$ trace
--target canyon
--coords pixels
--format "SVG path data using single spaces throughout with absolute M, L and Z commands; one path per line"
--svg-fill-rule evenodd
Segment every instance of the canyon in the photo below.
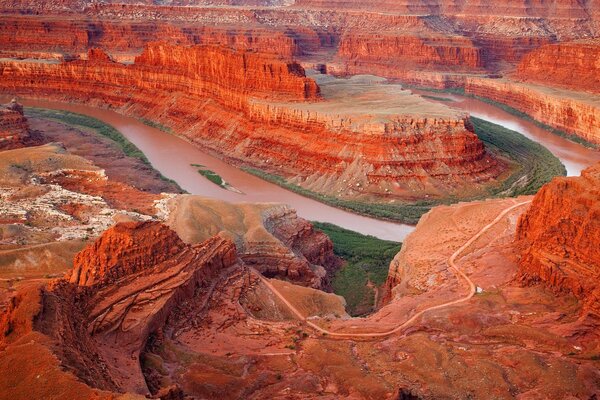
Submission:
M 597 399 L 600 395 L 600 152 L 600 8 L 592 1 L 547 0 L 488 3 L 472 0 L 173 0 L 166 1 L 0 0 L 0 94 L 8 103 L 0 106 L 0 399 L 441 399 Z M 321 222 L 339 222 L 370 237 Z
M 20 397 L 26 391 L 43 398 L 51 390 L 66 390 L 76 382 L 81 393 L 92 393 L 99 398 L 110 398 L 111 393 L 151 394 L 161 398 L 195 397 L 256 398 L 284 396 L 291 391 L 299 398 L 397 398 L 404 395 L 426 398 L 461 396 L 511 398 L 517 395 L 588 398 L 597 393 L 600 378 L 594 356 L 599 349 L 596 322 L 578 317 L 585 306 L 568 293 L 557 295 L 543 284 L 521 286 L 519 252 L 524 246 L 518 238 L 531 210 L 546 212 L 548 207 L 528 209 L 532 197 L 467 203 L 436 208 L 425 216 L 390 268 L 391 295 L 386 305 L 368 318 L 352 319 L 344 316 L 340 298 L 263 277 L 238 257 L 234 242 L 218 234 L 198 244 L 187 244 L 161 222 L 123 222 L 110 229 L 78 255 L 72 272 L 65 278 L 19 288 L 2 321 L 4 351 L 0 352 L 0 365 L 14 362 L 13 374 L 1 378 L 11 396 Z M 458 280 L 443 262 L 461 246 L 466 250 L 455 260 L 480 289 L 469 301 L 452 305 L 448 303 L 465 295 L 464 281 Z M 29 390 L 17 381 L 35 374 L 55 377 Z M 420 317 L 396 334 L 385 334 L 421 309 Z M 34 354 L 56 354 L 40 364 L 26 362 Z M 310 317 L 309 322 L 329 334 L 323 334 L 295 317 L 294 311 Z M 486 379 L 480 380 L 480 370 L 486 370 Z M 539 194 L 534 203 L 546 197 Z
M 555 180 L 543 188 L 536 196 L 530 210 L 520 218 L 516 238 L 521 241 L 525 249 L 520 264 L 520 281 L 531 284 L 542 281 L 554 290 L 571 293 L 583 301 L 583 313 L 593 318 L 599 318 L 598 298 L 600 294 L 595 283 L 598 278 L 598 241 L 600 237 L 598 233 L 598 184 L 600 165 L 596 165 L 582 172 L 581 177 Z
M 598 47 L 596 35 L 599 13 L 594 4 L 556 1 L 531 4 L 524 2 L 486 6 L 474 1 L 446 2 L 419 1 L 366 3 L 358 1 L 341 1 L 334 4 L 314 1 L 267 2 L 171 2 L 167 5 L 100 2 L 89 4 L 85 2 L 51 2 L 41 6 L 32 1 L 2 3 L 0 43 L 4 56 L 11 57 L 53 59 L 70 59 L 82 57 L 89 49 L 99 47 L 110 53 L 115 60 L 131 62 L 149 43 L 160 40 L 182 45 L 209 44 L 297 58 L 305 66 L 323 65 L 329 73 L 347 76 L 364 73 L 382 76 L 414 85 L 434 87 L 439 89 L 468 87 L 468 77 L 483 79 L 496 76 L 510 77 L 510 84 L 519 90 L 521 81 L 539 82 L 541 75 L 551 77 L 542 84 L 555 84 L 563 89 L 585 92 L 583 102 L 577 94 L 561 93 L 571 99 L 573 112 L 584 111 L 588 116 L 585 128 L 580 128 L 577 120 L 560 121 L 560 116 L 570 110 L 547 98 L 547 92 L 533 90 L 513 100 L 511 106 L 552 127 L 597 143 L 597 133 L 584 135 L 584 129 L 598 130 L 597 122 L 589 121 L 589 91 L 596 93 L 594 62 Z M 487 87 L 471 94 L 492 96 L 492 100 L 503 102 L 507 95 L 491 89 L 497 84 L 493 80 L 476 83 Z M 48 44 L 41 45 L 37 40 L 39 33 L 48 39 Z M 70 15 L 67 21 L 60 18 L 61 12 Z M 84 17 L 68 10 L 80 10 Z M 542 106 L 548 113 L 538 112 Z
M 297 63 L 262 54 L 210 46 L 184 46 L 152 42 L 131 66 L 113 62 L 107 54 L 95 49 L 90 50 L 87 59 L 61 62 L 5 61 L 0 65 L 3 91 L 25 95 L 67 100 L 85 101 L 118 109 L 127 114 L 153 121 L 182 135 L 193 143 L 213 151 L 229 160 L 285 177 L 289 182 L 314 192 L 343 199 L 388 203 L 395 200 L 412 200 L 425 195 L 437 198 L 484 191 L 506 170 L 508 162 L 489 153 L 476 136 L 467 117 L 443 105 L 433 103 L 394 86 L 371 85 L 369 81 L 329 81 L 316 76 L 306 78 L 304 69 Z M 376 98 L 386 96 L 388 107 L 381 109 Z M 425 108 L 429 117 L 421 117 Z M 269 100 L 265 100 L 266 93 L 271 93 Z

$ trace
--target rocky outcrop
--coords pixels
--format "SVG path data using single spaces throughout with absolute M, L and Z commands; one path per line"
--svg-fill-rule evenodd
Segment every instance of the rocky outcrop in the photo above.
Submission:
M 529 53 L 523 59 L 519 65 L 516 74 L 519 79 L 546 85 L 554 85 L 573 90 L 587 91 L 595 93 L 600 93 L 600 56 L 600 41 L 595 40 L 547 45 Z
M 75 58 L 93 48 L 104 48 L 114 55 L 132 61 L 132 54 L 139 54 L 148 43 L 163 40 L 174 44 L 191 45 L 198 44 L 224 46 L 240 50 L 249 50 L 289 57 L 301 54 L 301 50 L 294 37 L 281 30 L 268 30 L 260 27 L 224 26 L 204 26 L 196 24 L 183 25 L 176 23 L 155 24 L 151 21 L 137 20 L 126 22 L 115 19 L 89 19 L 73 17 L 68 19 L 45 18 L 19 15 L 21 16 L 0 16 L 0 46 L 4 55 L 13 54 L 20 57 L 41 55 L 47 58 L 50 51 L 56 54 L 63 54 L 68 58 Z M 40 35 L 44 37 L 44 41 L 39 40 Z
M 174 308 L 204 290 L 225 269 L 236 265 L 237 258 L 234 244 L 226 239 L 216 237 L 194 246 L 184 245 L 169 228 L 157 222 L 120 224 L 105 233 L 96 244 L 90 246 L 79 256 L 72 277 L 79 276 L 80 282 L 60 280 L 42 291 L 42 311 L 36 320 L 36 329 L 54 339 L 58 345 L 58 355 L 64 365 L 92 387 L 108 390 L 144 394 L 148 392 L 139 362 L 139 356 L 149 335 L 162 327 Z M 94 278 L 96 285 L 91 286 L 90 276 Z M 158 251 L 162 243 L 163 253 Z
M 10 84 L 15 90 L 24 87 L 44 93 L 44 86 L 47 93 L 60 93 L 92 97 L 92 93 L 102 88 L 109 93 L 98 92 L 99 99 L 112 93 L 112 101 L 118 104 L 126 102 L 143 90 L 184 94 L 194 96 L 213 96 L 219 100 L 229 102 L 231 106 L 242 108 L 246 95 L 261 96 L 271 95 L 281 99 L 299 101 L 319 98 L 319 89 L 314 81 L 305 77 L 303 68 L 297 63 L 285 61 L 277 57 L 213 46 L 176 46 L 163 43 L 153 43 L 136 59 L 136 63 L 130 66 L 113 62 L 110 57 L 98 49 L 90 49 L 87 59 L 61 63 L 35 62 L 20 62 L 2 65 L 3 76 L 22 80 Z M 128 93 L 126 89 L 131 89 L 131 84 L 135 85 L 136 91 Z M 43 86 L 42 82 L 51 78 Z
M 240 258 L 248 265 L 253 267 L 264 275 L 292 282 L 296 284 L 326 290 L 330 289 L 331 280 L 342 263 L 334 254 L 332 241 L 324 234 L 315 230 L 310 222 L 298 217 L 296 211 L 287 206 L 272 204 L 233 204 L 198 196 L 184 195 L 175 197 L 168 202 L 169 213 L 166 223 L 188 244 L 200 243 L 217 234 L 235 241 Z
M 382 111 L 370 105 L 373 110 L 348 107 L 347 94 L 339 93 L 330 100 L 319 95 L 319 88 L 313 79 L 305 77 L 303 68 L 296 63 L 260 54 L 210 46 L 179 46 L 157 43 L 148 47 L 133 65 L 114 63 L 92 51 L 90 59 L 57 64 L 38 62 L 7 62 L 0 64 L 1 76 L 0 89 L 32 95 L 82 101 L 118 108 L 122 112 L 155 121 L 171 128 L 191 141 L 236 161 L 286 177 L 293 183 L 317 192 L 354 199 L 359 196 L 376 198 L 412 198 L 418 194 L 443 197 L 450 193 L 459 194 L 464 186 L 474 183 L 484 186 L 504 168 L 488 153 L 473 131 L 467 118 L 441 106 L 437 107 L 437 118 L 425 118 L 417 111 L 414 102 L 430 107 L 424 100 L 403 92 L 396 113 Z M 411 110 L 409 115 L 404 115 L 402 105 Z M 390 96 L 384 87 L 381 93 Z
M 261 97 L 265 96 L 295 100 L 317 99 L 319 95 L 319 88 L 313 80 L 305 77 L 304 69 L 297 62 L 291 62 L 261 54 L 249 52 L 231 50 L 225 47 L 207 46 L 175 46 L 164 43 L 151 43 L 136 60 L 136 66 L 150 70 L 166 69 L 189 81 L 188 93 L 197 95 L 208 94 L 225 97 L 224 91 L 229 91 Z M 168 85 L 168 80 L 155 80 L 155 84 Z M 181 92 L 183 88 L 175 86 L 163 87 Z
M 183 250 L 184 244 L 175 233 L 165 226 L 152 222 L 139 223 L 135 222 L 119 224 L 105 232 L 98 240 L 91 244 L 76 256 L 73 269 L 70 275 L 69 281 L 80 286 L 105 285 L 127 275 L 131 275 L 144 269 L 149 265 L 157 265 L 175 256 Z
M 0 151 L 23 147 L 34 144 L 34 138 L 29 128 L 28 122 L 24 115 L 23 106 L 13 99 L 9 104 L 0 105 Z
M 403 36 L 391 33 L 387 34 L 358 34 L 348 33 L 342 37 L 339 46 L 338 55 L 345 60 L 350 71 L 360 65 L 364 71 L 370 68 L 370 73 L 380 76 L 379 67 L 383 68 L 384 76 L 388 76 L 387 69 L 395 68 L 401 70 L 425 69 L 450 70 L 466 70 L 473 71 L 481 68 L 485 65 L 482 50 L 474 46 L 470 40 L 464 37 L 453 38 L 441 37 L 430 37 L 422 38 L 415 36 Z
M 582 172 L 581 178 L 557 178 L 545 186 L 535 197 L 529 210 L 520 218 L 516 237 L 523 249 L 520 265 L 519 278 L 524 284 L 534 284 L 540 282 L 557 292 L 571 293 L 581 300 L 584 312 L 600 317 L 600 289 L 597 284 L 600 278 L 600 163 Z
M 557 129 L 580 137 L 592 143 L 600 143 L 600 109 L 593 97 L 584 93 L 555 88 L 551 88 L 537 84 L 522 83 L 506 79 L 467 78 L 465 88 L 466 93 L 487 98 L 507 105 L 530 116 L 536 120 Z
M 478 0 L 427 0 L 413 1 L 377 0 L 373 1 L 355 0 L 297 0 L 294 4 L 298 7 L 323 8 L 363 10 L 384 10 L 402 13 L 449 15 L 461 14 L 482 16 L 489 15 L 500 15 L 524 17 L 541 17 L 554 16 L 564 18 L 584 18 L 597 12 L 592 4 L 578 2 L 569 0 L 545 1 L 538 1 L 533 4 L 527 0 L 507 1 L 491 4 L 482 2 Z

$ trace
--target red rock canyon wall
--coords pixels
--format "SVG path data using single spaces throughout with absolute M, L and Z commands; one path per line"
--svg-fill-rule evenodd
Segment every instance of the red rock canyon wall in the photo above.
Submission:
M 520 217 L 518 226 L 517 237 L 524 249 L 520 263 L 520 280 L 528 284 L 541 282 L 558 292 L 572 293 L 582 301 L 585 313 L 590 313 L 600 317 L 600 288 L 598 284 L 600 277 L 600 163 L 582 172 L 581 177 L 571 178 L 557 178 L 545 186 L 535 197 L 528 211 Z
M 364 184 L 364 192 L 381 196 L 391 184 L 398 185 L 400 197 L 414 190 L 429 190 L 441 195 L 473 182 L 484 182 L 498 174 L 502 167 L 487 153 L 467 121 L 403 117 L 356 132 L 351 129 L 353 122 L 340 117 L 295 110 L 293 102 L 319 101 L 319 88 L 313 80 L 305 77 L 303 69 L 297 64 L 273 57 L 212 46 L 178 46 L 156 43 L 149 46 L 133 65 L 125 65 L 109 61 L 102 53 L 90 51 L 90 60 L 59 63 L 33 62 L 3 62 L 0 66 L 0 86 L 3 92 L 84 101 L 116 107 L 125 113 L 154 120 L 181 132 L 189 139 L 232 159 L 273 171 L 285 176 L 298 177 L 300 182 L 316 190 L 331 191 L 330 185 L 322 185 L 323 181 L 346 174 Z M 277 98 L 287 100 L 286 104 L 270 106 L 269 102 Z M 312 176 L 320 178 L 319 182 L 306 179 Z M 261 97 L 268 97 L 269 101 L 257 101 Z

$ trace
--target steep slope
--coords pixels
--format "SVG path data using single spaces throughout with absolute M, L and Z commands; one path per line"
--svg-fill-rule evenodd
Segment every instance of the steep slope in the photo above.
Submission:
M 465 92 L 472 95 L 483 97 L 508 106 L 517 110 L 548 126 L 578 137 L 592 143 L 600 144 L 600 98 L 583 92 L 543 85 L 542 83 L 525 83 L 508 79 L 466 78 Z M 552 83 L 552 79 L 548 80 Z
M 215 235 L 227 237 L 236 244 L 239 255 L 246 265 L 251 266 L 266 276 L 288 280 L 297 284 L 325 290 L 330 288 L 331 279 L 342 262 L 333 254 L 333 244 L 327 236 L 313 228 L 312 224 L 296 215 L 295 211 L 284 205 L 266 204 L 232 204 L 212 199 L 185 195 L 175 197 L 166 204 L 169 210 L 166 222 L 186 243 L 200 243 Z
M 18 148 L 28 146 L 40 141 L 39 135 L 34 134 L 31 130 L 23 112 L 23 107 L 16 100 L 12 100 L 10 104 L 0 105 L 0 151 Z
M 324 95 L 314 79 L 305 77 L 304 69 L 297 63 L 262 54 L 212 46 L 179 46 L 157 43 L 149 46 L 132 66 L 113 62 L 101 51 L 91 50 L 87 60 L 58 63 L 22 61 L 2 62 L 0 87 L 3 91 L 81 101 L 91 100 L 96 104 L 114 107 L 125 113 L 159 122 L 190 140 L 234 161 L 283 176 L 293 183 L 313 191 L 349 199 L 364 198 L 383 202 L 394 199 L 412 199 L 423 196 L 445 197 L 450 193 L 459 195 L 467 189 L 477 191 L 482 190 L 507 168 L 487 152 L 475 134 L 466 116 L 442 105 L 431 103 L 396 86 L 360 80 L 332 80 L 323 76 Z M 381 108 L 379 102 L 384 98 L 389 99 L 389 107 Z
M 72 277 L 93 276 L 95 281 L 85 280 L 82 286 L 61 279 L 42 289 L 40 302 L 42 306 L 32 329 L 50 337 L 55 343 L 56 353 L 63 365 L 89 385 L 106 390 L 146 394 L 148 390 L 139 363 L 139 355 L 149 335 L 164 324 L 170 313 L 181 302 L 192 297 L 223 270 L 236 264 L 235 244 L 222 238 L 213 238 L 199 245 L 186 247 L 168 227 L 155 223 L 131 223 L 120 225 L 106 232 L 98 244 L 89 246 L 80 258 Z M 168 258 L 155 256 L 156 246 L 170 242 L 177 247 L 167 248 Z M 3 325 L 4 336 L 16 336 L 13 328 L 6 328 L 8 324 L 16 324 L 14 313 Z M 95 264 L 90 260 L 106 260 L 111 258 L 118 263 Z M 119 255 L 124 258 L 113 258 Z
M 583 312 L 600 318 L 600 290 L 597 283 L 600 278 L 600 166 L 598 164 L 582 172 L 581 177 L 573 178 L 557 178 L 545 186 L 535 197 L 530 209 L 520 218 L 516 237 L 523 247 L 523 254 L 520 263 L 520 280 L 528 285 L 541 282 L 557 292 L 571 293 L 581 300 L 584 306 Z
M 519 65 L 516 74 L 519 79 L 549 85 L 555 85 L 574 90 L 587 91 L 600 94 L 600 46 L 600 41 L 596 40 L 589 41 L 572 42 L 549 45 L 544 46 L 526 55 Z

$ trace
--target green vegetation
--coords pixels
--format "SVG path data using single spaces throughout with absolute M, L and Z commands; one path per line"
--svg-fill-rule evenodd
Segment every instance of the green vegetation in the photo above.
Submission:
M 334 245 L 334 253 L 341 258 L 346 261 L 346 265 L 336 274 L 332 283 L 334 293 L 342 296 L 346 299 L 348 312 L 352 315 L 361 315 L 371 312 L 374 306 L 375 294 L 373 286 L 378 290 L 386 283 L 390 262 L 400 250 L 401 243 L 383 240 L 351 231 L 329 223 L 313 222 L 315 228 L 322 231 L 330 237 Z
M 516 132 L 486 121 L 472 117 L 471 119 L 478 137 L 487 145 L 488 149 L 498 155 L 509 159 L 515 163 L 516 171 L 499 186 L 490 190 L 490 196 L 495 197 L 509 197 L 534 194 L 545 184 L 557 176 L 566 176 L 566 170 L 564 166 L 552 153 L 543 146 Z
M 404 88 L 409 89 L 417 90 L 426 92 L 442 94 L 454 94 L 464 96 L 466 96 L 464 88 L 460 87 L 456 88 L 450 88 L 438 89 L 429 87 L 410 85 L 404 85 Z M 423 97 L 427 97 L 427 95 L 422 95 Z
M 174 134 L 173 130 L 171 128 L 159 123 L 149 119 L 143 118 L 138 118 L 139 121 L 146 125 L 157 129 L 170 134 Z
M 539 127 L 556 135 L 581 145 L 588 148 L 597 149 L 599 146 L 580 137 L 555 128 L 536 120 L 529 115 L 505 104 L 497 102 L 488 98 L 478 96 L 469 94 L 465 94 L 466 97 L 470 97 L 494 106 L 503 110 L 512 115 L 516 116 L 534 124 Z
M 57 110 L 37 108 L 27 108 L 27 116 L 32 117 L 48 119 L 74 126 L 90 129 L 111 140 L 118 145 L 125 155 L 138 159 L 149 165 L 150 164 L 143 152 L 140 150 L 117 130 L 111 126 L 95 118 L 84 115 L 61 110 Z
M 454 88 L 440 89 L 412 86 L 407 86 L 407 88 L 412 88 L 433 93 L 442 93 L 455 94 L 475 99 L 491 105 L 519 118 L 523 119 L 534 124 L 540 128 L 571 141 L 589 148 L 595 149 L 599 148 L 599 146 L 575 135 L 566 132 L 552 127 L 537 120 L 525 113 L 510 106 L 485 97 L 478 96 L 473 94 L 466 93 L 464 88 Z M 430 98 L 434 98 L 434 96 L 423 95 L 423 97 Z
M 542 186 L 556 176 L 566 175 L 566 169 L 554 155 L 543 146 L 514 131 L 505 128 L 499 125 L 475 118 L 471 118 L 472 123 L 479 138 L 487 145 L 489 150 L 512 161 L 513 169 L 511 175 L 494 187 L 490 188 L 487 192 L 468 198 L 461 198 L 460 201 L 471 201 L 497 197 L 511 197 L 521 195 L 535 194 Z M 443 204 L 451 204 L 457 202 L 459 198 L 449 197 L 443 200 L 423 200 L 414 202 L 378 203 L 369 203 L 352 200 L 341 199 L 309 190 L 288 182 L 282 177 L 252 168 L 244 168 L 245 171 L 299 194 L 339 208 L 381 219 L 396 221 L 412 224 L 416 224 L 422 215 L 435 206 Z
M 596 149 L 600 147 L 600 146 L 576 135 L 554 128 L 535 119 L 528 114 L 503 103 L 484 97 L 479 96 L 472 94 L 466 93 L 464 88 L 452 88 L 440 89 L 412 86 L 406 86 L 406 87 L 434 93 L 441 93 L 455 94 L 475 99 L 491 105 L 519 118 L 523 119 L 534 124 L 540 128 L 571 141 L 589 148 Z M 422 97 L 438 100 L 442 100 L 443 99 L 435 96 L 422 95 Z
M 422 215 L 428 211 L 434 206 L 443 203 L 433 201 L 424 200 L 412 203 L 400 202 L 393 204 L 368 203 L 357 201 L 341 199 L 312 191 L 288 182 L 282 177 L 252 168 L 242 168 L 247 172 L 299 194 L 336 207 L 361 214 L 366 215 L 385 220 L 397 221 L 412 224 L 416 224 Z M 453 201 L 449 200 L 444 203 L 450 203 Z
M 62 110 L 58 110 L 30 107 L 26 107 L 26 113 L 27 117 L 47 119 L 62 123 L 68 125 L 94 131 L 99 135 L 108 138 L 117 145 L 126 156 L 138 159 L 148 166 L 153 167 L 141 150 L 139 149 L 118 131 L 113 127 L 95 118 L 84 115 Z M 176 182 L 159 174 L 162 180 L 169 182 L 176 186 L 180 191 L 184 192 Z
M 227 189 L 227 184 L 218 174 L 211 170 L 207 169 L 204 165 L 198 164 L 190 164 L 194 167 L 198 168 L 199 173 L 210 181 L 223 188 Z
M 445 102 L 452 102 L 455 101 L 449 98 L 427 95 L 422 95 L 421 97 L 433 100 Z

